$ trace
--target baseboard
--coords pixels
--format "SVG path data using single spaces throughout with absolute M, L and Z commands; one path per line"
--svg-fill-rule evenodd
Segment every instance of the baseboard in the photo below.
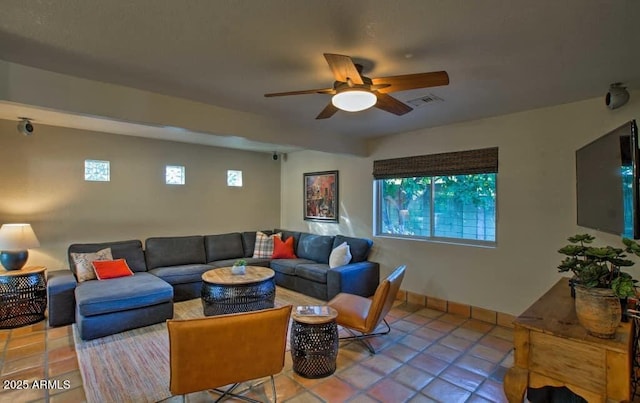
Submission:
M 400 290 L 397 295 L 396 299 L 407 303 L 419 305 L 432 309 L 456 315 L 474 319 L 504 327 L 513 328 L 513 323 L 515 316 L 508 314 L 483 308 L 446 300 L 434 297 L 419 294 L 404 290 Z

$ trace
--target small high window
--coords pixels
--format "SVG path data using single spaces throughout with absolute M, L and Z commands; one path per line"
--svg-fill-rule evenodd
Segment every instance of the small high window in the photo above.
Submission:
M 185 167 L 183 166 L 167 165 L 165 171 L 165 180 L 166 184 L 173 185 L 185 185 Z
M 242 171 L 238 170 L 228 170 L 227 173 L 227 184 L 228 186 L 237 187 L 241 187 L 243 186 L 242 177 Z
M 102 181 L 106 182 L 110 181 L 110 161 L 92 160 L 85 160 L 84 165 L 84 177 L 85 181 Z

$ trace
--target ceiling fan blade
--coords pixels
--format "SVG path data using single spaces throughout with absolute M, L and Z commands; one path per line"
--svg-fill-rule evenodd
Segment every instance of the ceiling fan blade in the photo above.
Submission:
M 349 56 L 325 53 L 324 56 L 332 71 L 336 81 L 345 82 L 349 79 L 355 84 L 364 84 L 361 76 L 352 60 Z
M 393 97 L 389 95 L 378 92 L 376 92 L 377 100 L 375 107 L 394 114 L 400 116 L 406 114 L 414 109 Z
M 264 94 L 265 97 L 269 97 L 286 96 L 291 95 L 312 94 L 316 93 L 323 94 L 334 94 L 336 93 L 335 89 L 331 88 L 327 88 L 325 89 L 315 89 L 295 91 L 276 93 L 274 93 Z
M 449 77 L 446 71 L 438 71 L 436 72 L 422 73 L 394 76 L 378 78 L 372 78 L 373 85 L 389 84 L 389 86 L 378 90 L 381 93 L 389 93 L 420 88 L 425 88 L 437 86 L 448 85 L 449 83 Z
M 316 118 L 317 119 L 324 119 L 329 118 L 335 114 L 338 110 L 338 108 L 334 106 L 330 101 L 328 104 L 320 113 Z

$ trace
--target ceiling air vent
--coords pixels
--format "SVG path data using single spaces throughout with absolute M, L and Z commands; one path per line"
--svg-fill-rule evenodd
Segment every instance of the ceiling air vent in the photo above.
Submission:
M 411 100 L 405 102 L 412 106 L 416 108 L 418 108 L 434 102 L 441 102 L 445 101 L 441 98 L 433 94 L 427 94 L 427 95 Z

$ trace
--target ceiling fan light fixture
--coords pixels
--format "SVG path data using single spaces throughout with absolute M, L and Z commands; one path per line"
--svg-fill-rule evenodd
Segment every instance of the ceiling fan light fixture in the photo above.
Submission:
M 377 101 L 377 97 L 372 92 L 359 89 L 348 89 L 343 91 L 342 91 L 332 97 L 332 104 L 339 109 L 350 112 L 355 112 L 367 109 L 375 105 Z

